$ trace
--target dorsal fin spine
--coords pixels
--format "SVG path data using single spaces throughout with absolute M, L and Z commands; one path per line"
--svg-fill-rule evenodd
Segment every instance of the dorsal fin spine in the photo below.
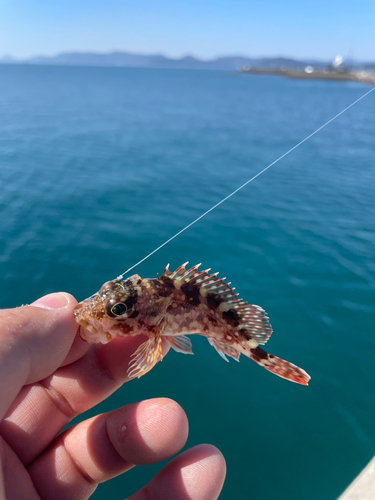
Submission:
M 238 323 L 241 327 L 236 327 L 236 336 L 241 329 L 247 333 L 241 333 L 248 339 L 254 339 L 260 344 L 266 343 L 272 333 L 272 328 L 269 322 L 268 317 L 264 310 L 256 305 L 251 305 L 238 297 L 239 293 L 234 293 L 235 288 L 230 288 L 230 283 L 224 283 L 225 278 L 217 279 L 218 273 L 208 274 L 210 269 L 203 271 L 198 271 L 199 263 L 186 271 L 186 263 L 173 272 L 169 271 L 168 265 L 164 271 L 161 280 L 165 279 L 180 282 L 178 288 L 175 282 L 175 287 L 179 289 L 185 283 L 199 288 L 201 293 L 201 300 L 208 300 L 209 294 L 215 297 L 220 301 L 216 307 L 224 314 L 235 316 Z

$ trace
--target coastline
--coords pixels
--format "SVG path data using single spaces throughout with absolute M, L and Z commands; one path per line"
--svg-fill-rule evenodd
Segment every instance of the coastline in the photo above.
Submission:
M 323 70 L 314 70 L 310 72 L 305 70 L 289 69 L 275 69 L 249 68 L 243 67 L 238 70 L 242 73 L 276 76 L 282 76 L 287 78 L 302 79 L 328 80 L 339 81 L 355 81 L 371 85 L 375 85 L 375 71 L 345 71 Z

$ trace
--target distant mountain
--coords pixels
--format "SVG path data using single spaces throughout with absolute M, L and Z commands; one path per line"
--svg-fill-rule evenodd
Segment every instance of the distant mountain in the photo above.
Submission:
M 133 54 L 127 52 L 116 51 L 109 53 L 79 52 L 62 53 L 54 56 L 37 56 L 22 60 L 18 60 L 10 56 L 6 56 L 0 59 L 0 63 L 7 64 L 12 64 L 61 65 L 88 66 L 110 66 L 133 67 L 156 68 L 200 69 L 221 70 L 237 70 L 242 67 L 255 67 L 265 69 L 302 69 L 308 65 L 318 69 L 326 67 L 331 63 L 327 61 L 307 60 L 298 60 L 290 58 L 280 57 L 273 57 L 253 58 L 241 56 L 232 56 L 220 57 L 210 60 L 201 60 L 191 56 L 187 56 L 175 59 L 160 54 L 152 55 Z M 347 67 L 370 69 L 375 68 L 375 62 L 361 63 L 353 61 L 348 62 L 344 65 Z
M 0 63 L 18 63 L 17 59 L 10 55 L 6 55 L 1 58 L 0 59 Z

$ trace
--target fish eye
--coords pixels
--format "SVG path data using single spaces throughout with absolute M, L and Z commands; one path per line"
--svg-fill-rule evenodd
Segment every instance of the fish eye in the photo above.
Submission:
M 126 313 L 128 309 L 126 305 L 126 304 L 119 302 L 112 306 L 111 311 L 114 316 L 120 316 Z
M 133 313 L 134 309 L 134 301 L 133 297 L 128 297 L 123 299 L 119 297 L 110 299 L 105 306 L 105 313 L 108 317 L 113 318 L 119 318 L 123 319 L 129 317 Z

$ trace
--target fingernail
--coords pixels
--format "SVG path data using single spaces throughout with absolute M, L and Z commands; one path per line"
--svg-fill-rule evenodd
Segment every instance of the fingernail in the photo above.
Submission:
M 31 304 L 31 306 L 38 307 L 51 310 L 55 310 L 60 309 L 68 305 L 68 297 L 63 293 L 53 293 L 40 298 Z

